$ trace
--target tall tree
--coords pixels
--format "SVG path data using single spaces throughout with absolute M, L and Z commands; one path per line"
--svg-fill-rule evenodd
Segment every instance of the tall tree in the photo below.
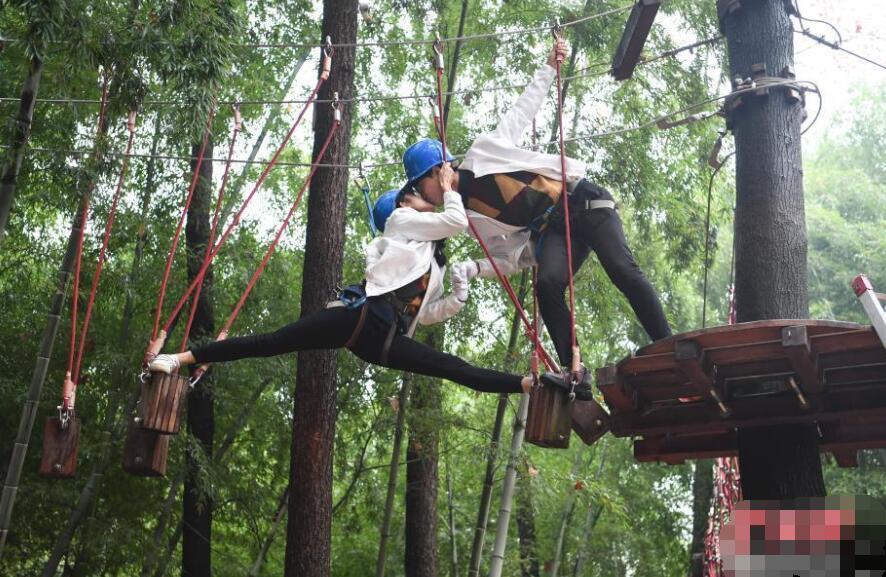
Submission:
M 807 247 L 802 169 L 801 138 L 802 106 L 789 98 L 786 89 L 770 89 L 768 96 L 746 97 L 734 113 L 733 124 L 736 152 L 736 210 L 735 214 L 736 266 L 736 303 L 739 322 L 785 318 L 808 318 L 807 273 Z M 817 427 L 812 424 L 743 429 L 739 431 L 739 451 L 744 497 L 751 499 L 779 499 L 825 495 L 825 490 L 817 442 Z M 794 64 L 793 33 L 787 3 L 764 0 L 748 0 L 724 17 L 723 28 L 727 38 L 731 78 L 754 77 L 754 66 L 763 64 L 767 76 L 778 76 Z
M 692 539 L 689 549 L 689 577 L 703 577 L 704 571 L 705 536 L 707 531 L 710 512 L 711 501 L 713 493 L 713 472 L 711 460 L 699 460 L 694 463 L 694 469 L 692 485 L 693 502 L 692 509 Z
M 203 468 L 212 458 L 215 425 L 211 370 L 189 392 L 187 406 L 187 427 L 195 442 L 187 450 L 185 483 L 183 496 L 182 577 L 208 577 L 212 575 L 211 562 L 212 508 L 211 499 L 206 490 L 208 472 Z M 201 269 L 205 251 L 210 239 L 210 213 L 212 206 L 213 163 L 206 161 L 198 162 L 203 139 L 191 145 L 191 171 L 197 171 L 199 166 L 199 175 L 187 216 L 186 235 L 188 279 L 192 283 Z M 191 306 L 196 306 L 191 333 L 192 340 L 198 341 L 214 338 L 215 329 L 211 301 L 211 294 L 213 274 L 211 265 L 205 272 L 198 301 Z M 204 154 L 205 158 L 213 158 L 213 138 L 208 134 Z
M 327 576 L 331 566 L 332 454 L 336 422 L 336 353 L 332 351 L 299 352 L 293 415 L 290 474 L 290 494 L 287 527 L 285 574 L 290 577 Z M 311 314 L 324 306 L 330 294 L 341 282 L 347 200 L 348 170 L 321 168 L 311 182 L 308 201 L 308 217 L 301 301 L 301 315 Z M 323 0 L 322 37 L 329 36 L 334 43 L 350 45 L 356 42 L 357 26 L 357 0 Z M 342 99 L 354 97 L 355 47 L 341 46 L 335 50 L 330 78 L 320 92 L 320 99 L 329 99 L 337 91 Z M 324 162 L 332 164 L 347 164 L 349 159 L 352 110 L 344 105 L 340 128 L 331 143 Z M 315 117 L 314 158 L 318 153 L 334 123 L 333 113 L 329 106 L 320 106 Z
M 407 417 L 409 432 L 407 447 L 406 511 L 404 568 L 406 577 L 437 577 L 437 510 L 439 421 L 442 402 L 441 388 L 439 379 L 418 376 L 414 379 L 410 403 L 410 412 Z M 428 331 L 424 339 L 425 344 L 436 348 L 442 332 L 439 328 Z

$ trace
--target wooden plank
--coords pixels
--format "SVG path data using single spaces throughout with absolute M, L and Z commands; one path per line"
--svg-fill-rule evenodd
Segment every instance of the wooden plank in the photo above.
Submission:
M 715 389 L 714 380 L 703 368 L 704 354 L 696 342 L 689 340 L 676 342 L 675 351 L 675 360 L 698 393 L 713 400 L 723 415 L 729 415 L 729 410 L 723 402 L 721 397 Z
M 886 384 L 886 366 L 882 365 L 869 365 L 871 366 L 851 367 L 847 367 L 825 371 L 825 381 L 828 387 L 845 387 L 866 385 L 867 386 Z
M 616 80 L 625 80 L 631 77 L 636 66 L 640 59 L 642 51 L 659 8 L 662 0 L 638 0 L 629 17 L 619 45 L 615 53 L 612 68 L 612 74 Z
M 714 458 L 732 456 L 738 456 L 737 437 L 735 431 L 729 431 L 720 433 L 705 435 L 673 436 L 661 436 L 638 439 L 634 442 L 634 454 L 636 461 L 645 462 L 661 461 L 670 463 L 674 461 L 684 462 L 685 460 Z
M 841 352 L 883 348 L 873 330 L 869 327 L 862 329 L 839 332 L 835 332 L 823 335 L 815 336 L 811 338 L 811 346 L 814 353 L 818 355 Z
M 876 349 L 859 350 L 819 355 L 818 360 L 819 367 L 824 370 L 838 368 L 854 367 L 870 365 L 886 365 L 886 349 L 882 348 Z
M 809 407 L 806 411 L 798 404 L 795 397 L 782 395 L 777 396 L 734 399 L 730 402 L 731 416 L 721 419 L 716 408 L 708 403 L 677 405 L 644 415 L 636 413 L 612 413 L 611 418 L 611 428 L 614 436 L 651 436 L 669 434 L 701 434 L 744 427 L 867 418 L 886 419 L 886 390 L 880 387 L 835 391 L 828 389 L 822 394 L 808 399 Z
M 608 431 L 608 422 L 609 416 L 603 408 L 595 401 L 582 401 L 576 400 L 572 405 L 572 411 L 571 420 L 572 428 L 579 436 L 585 444 L 590 445 L 594 443 Z
M 810 340 L 805 326 L 792 326 L 782 328 L 782 345 L 786 354 L 790 360 L 793 368 L 799 379 L 798 385 L 806 392 L 810 394 L 820 394 L 823 390 L 822 382 L 815 359 L 812 354 Z
M 780 339 L 780 330 L 786 326 L 805 326 L 811 338 L 834 333 L 845 333 L 849 331 L 873 330 L 866 326 L 847 322 L 800 319 L 783 319 L 758 321 L 706 328 L 679 334 L 657 341 L 638 350 L 635 356 L 672 352 L 677 340 L 695 340 L 704 348 L 718 348 Z
M 612 411 L 619 411 L 626 412 L 631 411 L 636 407 L 630 395 L 627 394 L 618 374 L 617 367 L 613 366 L 600 368 L 595 371 L 595 378 L 598 389 L 602 392 L 606 403 Z
M 81 424 L 79 418 L 72 418 L 64 430 L 61 426 L 61 420 L 57 417 L 48 417 L 45 423 L 40 467 L 39 472 L 42 476 L 59 479 L 73 478 L 76 476 Z
M 780 339 L 755 343 L 715 348 L 705 348 L 704 353 L 709 362 L 721 366 L 735 364 L 743 364 L 768 361 L 780 358 L 785 356 Z
M 847 450 L 845 451 L 837 451 L 832 453 L 839 467 L 844 468 L 855 468 L 858 466 L 857 451 L 851 450 Z
M 675 366 L 673 355 L 670 351 L 668 353 L 629 357 L 618 365 L 619 374 L 626 376 L 634 376 L 671 370 L 674 370 Z

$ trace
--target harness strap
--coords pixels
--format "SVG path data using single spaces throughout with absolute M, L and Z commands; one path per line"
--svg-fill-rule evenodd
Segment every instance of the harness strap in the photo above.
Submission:
M 391 324 L 387 335 L 383 344 L 380 360 L 380 364 L 384 366 L 388 364 L 388 358 L 393 339 L 397 332 L 399 318 L 399 314 Z
M 361 333 L 364 326 L 369 306 L 368 302 L 364 304 L 361 308 L 360 314 L 358 320 L 352 333 L 344 345 L 344 348 L 351 349 L 356 343 Z

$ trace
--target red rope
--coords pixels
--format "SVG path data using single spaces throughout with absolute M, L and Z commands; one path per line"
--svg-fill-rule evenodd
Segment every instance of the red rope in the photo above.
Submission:
M 336 118 L 332 127 L 314 162 L 306 179 L 303 183 L 289 211 L 279 227 L 260 264 L 253 274 L 245 289 L 215 340 L 221 340 L 225 338 L 244 305 L 246 300 L 265 269 L 290 221 L 297 209 L 306 190 L 324 157 L 331 142 L 340 125 L 340 120 Z M 196 382 L 208 369 L 211 364 L 204 364 L 195 370 L 191 378 L 192 382 Z
M 317 84 L 292 126 L 251 190 L 213 248 L 207 261 L 205 261 L 198 273 L 174 308 L 164 326 L 164 331 L 168 331 L 176 317 L 201 282 L 206 270 L 223 246 L 235 228 L 239 225 L 242 215 L 255 195 L 261 187 L 269 174 L 278 161 L 280 156 L 293 135 L 309 107 L 314 101 L 320 89 L 326 79 L 322 74 Z
M 577 340 L 575 317 L 575 297 L 573 263 L 571 229 L 566 174 L 566 161 L 564 135 L 563 110 L 563 101 L 561 75 L 561 68 L 563 56 L 557 53 L 556 58 L 557 92 L 557 109 L 559 132 L 559 149 L 561 164 L 561 201 L 563 206 L 565 226 L 567 261 L 569 287 L 570 315 L 570 328 L 572 352 L 571 370 L 573 374 L 573 378 L 577 378 L 580 362 L 580 353 Z
M 202 290 L 204 280 L 213 246 L 216 232 L 221 212 L 226 186 L 228 182 L 236 141 L 241 128 L 241 123 L 239 109 L 235 108 L 234 112 L 235 116 L 234 128 L 229 148 L 221 184 L 218 193 L 211 226 L 201 268 L 203 273 L 198 275 L 197 280 L 199 281 L 193 297 L 188 319 L 180 347 L 180 352 L 185 352 Z
M 64 409 L 68 410 L 73 408 L 73 388 L 68 385 L 74 373 L 79 302 L 79 283 L 85 230 L 87 226 L 90 198 L 95 184 L 94 179 L 90 178 L 87 187 L 80 216 L 80 228 L 78 236 L 74 268 L 74 281 L 72 289 L 71 327 L 70 332 L 69 353 L 66 371 L 66 380 L 62 393 Z M 94 156 L 98 156 L 101 136 L 104 131 L 109 85 L 107 74 L 103 81 L 102 93 L 94 146 Z
M 172 242 L 167 258 L 156 305 L 152 334 L 152 341 L 157 339 L 162 311 L 167 289 L 172 263 L 176 253 L 181 233 L 196 187 L 205 152 L 211 132 L 211 127 L 215 114 L 215 107 L 214 102 L 209 113 L 197 159 L 196 166 L 194 170 L 186 199 Z
M 127 125 L 129 133 L 125 154 L 121 163 L 121 168 L 104 232 L 102 244 L 98 257 L 84 316 L 82 328 L 80 332 L 76 361 L 72 373 L 72 378 L 75 388 L 78 382 L 84 353 L 86 336 L 87 336 L 97 292 L 104 264 L 111 234 L 114 224 L 117 210 L 129 162 L 129 156 L 134 142 L 135 132 L 136 112 L 131 110 Z
M 557 364 L 541 345 L 537 332 L 533 327 L 512 286 L 507 278 L 500 270 L 484 241 L 477 231 L 474 224 L 469 218 L 469 228 L 478 242 L 523 322 L 527 335 L 533 343 L 538 353 L 550 371 L 558 372 L 559 368 Z M 443 115 L 442 83 L 443 69 L 442 44 L 438 41 L 433 45 L 437 56 L 435 65 L 437 72 L 437 103 L 440 120 L 437 128 L 442 148 L 442 161 L 446 163 L 447 151 L 446 136 Z

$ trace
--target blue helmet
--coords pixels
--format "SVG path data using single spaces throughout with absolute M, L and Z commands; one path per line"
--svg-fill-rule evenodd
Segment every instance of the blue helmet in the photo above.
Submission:
M 423 139 L 410 146 L 405 152 L 403 156 L 403 163 L 406 174 L 408 180 L 405 188 L 411 187 L 419 180 L 425 176 L 433 167 L 440 166 L 443 162 L 443 149 L 442 145 L 438 140 L 430 139 Z M 446 157 L 447 162 L 454 160 L 454 158 L 447 150 Z
M 386 222 L 392 213 L 397 207 L 397 199 L 401 190 L 395 189 L 383 193 L 376 201 L 372 210 L 372 217 L 376 228 L 383 233 Z

